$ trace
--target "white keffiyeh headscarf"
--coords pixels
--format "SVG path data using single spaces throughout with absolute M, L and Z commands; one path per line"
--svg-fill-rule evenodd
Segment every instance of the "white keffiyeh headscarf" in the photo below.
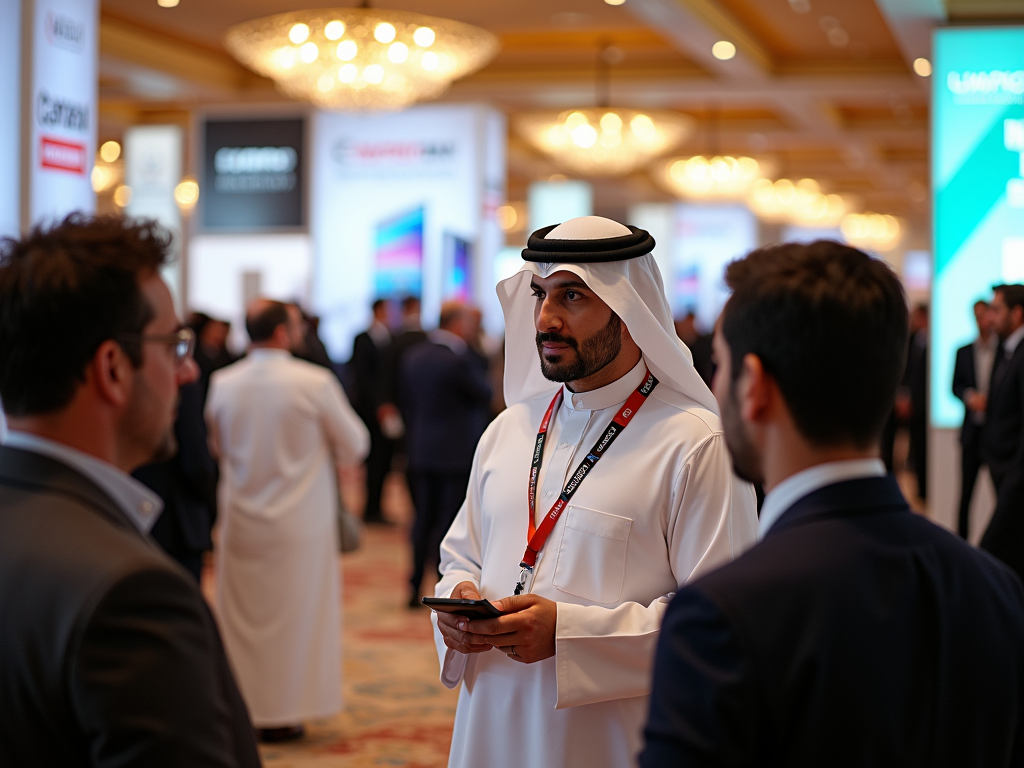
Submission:
M 697 404 L 718 415 L 718 408 L 714 397 L 693 366 L 691 353 L 676 334 L 661 275 L 653 255 L 654 241 L 647 232 L 600 217 L 588 216 L 570 220 L 554 227 L 546 227 L 532 234 L 523 258 L 527 260 L 520 272 L 497 284 L 497 293 L 504 312 L 506 335 L 506 354 L 503 395 L 508 406 L 547 393 L 553 394 L 559 385 L 542 376 L 535 339 L 534 308 L 536 300 L 529 286 L 533 276 L 547 277 L 560 270 L 575 274 L 602 299 L 623 322 L 640 348 L 651 371 L 659 379 L 659 395 L 682 405 Z M 553 261 L 540 261 L 550 255 Z

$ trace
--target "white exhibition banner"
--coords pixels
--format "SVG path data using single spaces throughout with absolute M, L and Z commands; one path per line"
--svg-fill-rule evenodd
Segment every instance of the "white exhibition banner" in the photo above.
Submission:
M 32 27 L 31 128 L 29 139 L 29 221 L 34 223 L 44 219 L 60 218 L 75 210 L 92 213 L 96 206 L 90 178 L 96 149 L 97 123 L 98 50 L 98 0 L 35 0 Z
M 695 311 L 698 327 L 706 333 L 711 331 L 729 295 L 724 279 L 724 272 L 728 263 L 743 256 L 758 245 L 758 226 L 756 216 L 744 205 L 681 203 L 676 206 L 673 239 L 673 287 L 671 293 L 674 311 L 678 317 L 688 311 Z
M 399 298 L 407 294 L 421 296 L 424 326 L 432 327 L 444 299 L 461 298 L 482 308 L 487 329 L 500 332 L 503 323 L 495 292 L 494 265 L 504 240 L 494 212 L 505 200 L 506 123 L 503 114 L 480 105 L 438 105 L 417 107 L 397 113 L 359 115 L 317 112 L 312 121 L 310 220 L 314 252 L 313 308 L 321 317 L 321 335 L 332 357 L 341 361 L 350 357 L 353 337 L 368 325 L 371 303 L 376 297 Z
M 181 215 L 174 198 L 174 191 L 182 176 L 183 148 L 183 131 L 179 126 L 171 125 L 132 126 L 125 131 L 123 148 L 125 183 L 131 190 L 131 199 L 125 209 L 126 215 L 154 219 L 171 232 L 174 238 L 175 261 L 165 268 L 163 273 L 180 310 L 181 304 L 181 266 L 180 259 L 182 240 Z
M 249 341 L 244 328 L 245 306 L 259 296 L 308 306 L 312 261 L 310 238 L 304 234 L 268 234 L 197 235 L 190 238 L 188 254 L 188 303 L 191 310 L 204 312 L 212 317 L 230 322 L 232 326 L 230 341 L 233 350 L 242 351 Z
M 0 237 L 17 235 L 20 228 L 20 92 L 20 67 L 21 0 L 0 0 L 0 104 L 3 108 L 0 112 Z

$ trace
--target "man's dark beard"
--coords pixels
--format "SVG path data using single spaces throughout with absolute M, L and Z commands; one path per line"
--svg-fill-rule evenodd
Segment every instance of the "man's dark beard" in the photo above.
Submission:
M 540 359 L 542 373 L 547 379 L 558 382 L 571 382 L 586 378 L 598 372 L 616 359 L 620 353 L 622 344 L 621 333 L 621 322 L 617 315 L 612 313 L 610 320 L 603 328 L 592 336 L 580 342 L 575 338 L 555 333 L 539 332 L 535 335 Z M 575 354 L 570 354 L 570 350 L 566 350 L 558 356 L 571 358 L 555 363 L 545 358 L 542 346 L 542 342 L 566 343 Z
M 734 472 L 740 479 L 754 483 L 763 483 L 763 474 L 760 458 L 750 440 L 745 427 L 740 416 L 740 406 L 735 395 L 735 382 L 732 382 L 726 403 L 721 406 L 721 416 L 727 447 L 732 459 Z

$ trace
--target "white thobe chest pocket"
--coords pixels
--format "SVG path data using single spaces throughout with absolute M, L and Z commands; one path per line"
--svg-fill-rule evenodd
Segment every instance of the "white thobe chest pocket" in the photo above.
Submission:
M 621 599 L 625 573 L 628 539 L 632 523 L 630 519 L 571 504 L 566 510 L 552 578 L 553 587 L 561 591 L 597 603 L 617 603 Z

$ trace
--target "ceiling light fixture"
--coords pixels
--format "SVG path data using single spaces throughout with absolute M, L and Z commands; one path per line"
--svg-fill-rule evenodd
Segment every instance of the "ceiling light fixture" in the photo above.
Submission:
M 817 181 L 806 178 L 796 182 L 785 178 L 773 181 L 764 178 L 753 181 L 747 200 L 749 207 L 761 218 L 771 222 L 787 223 L 800 226 L 827 227 L 837 227 L 852 206 L 851 200 L 837 194 L 823 194 Z
M 228 30 L 224 43 L 229 52 L 247 67 L 274 80 L 280 90 L 290 97 L 307 100 L 322 108 L 344 110 L 399 109 L 417 102 L 437 98 L 453 81 L 482 67 L 497 55 L 499 40 L 487 31 L 463 23 L 402 11 L 380 10 L 363 7 L 290 12 L 238 24 Z
M 599 107 L 555 112 L 528 113 L 517 117 L 516 126 L 521 135 L 534 146 L 552 157 L 561 165 L 580 174 L 591 176 L 620 176 L 631 172 L 678 145 L 692 131 L 692 120 L 686 116 L 668 112 Z
M 179 0 L 157 0 L 157 4 L 161 7 L 166 8 L 170 8 L 177 7 L 179 3 Z
M 708 157 L 698 155 L 687 158 L 673 158 L 662 164 L 658 176 L 665 186 L 677 196 L 695 200 L 711 200 L 720 201 L 745 199 L 753 183 L 765 174 L 765 170 L 757 160 L 749 157 L 716 156 Z
M 928 59 L 921 57 L 913 61 L 913 69 L 916 74 L 924 78 L 930 77 L 932 73 L 932 65 Z
M 661 110 L 639 110 L 610 107 L 610 65 L 622 60 L 622 50 L 605 43 L 598 53 L 596 76 L 597 107 L 558 111 L 545 111 L 521 114 L 515 120 L 516 130 L 533 146 L 551 157 L 564 168 L 586 176 L 622 176 L 633 171 L 674 148 L 692 132 L 693 120 L 685 115 Z
M 898 244 L 902 234 L 902 226 L 898 217 L 869 212 L 861 214 L 848 214 L 842 218 L 840 228 L 844 237 L 850 245 L 867 250 L 882 252 L 891 250 Z
M 736 46 L 731 42 L 723 40 L 715 43 L 712 47 L 712 54 L 715 58 L 723 61 L 732 59 L 736 54 Z

